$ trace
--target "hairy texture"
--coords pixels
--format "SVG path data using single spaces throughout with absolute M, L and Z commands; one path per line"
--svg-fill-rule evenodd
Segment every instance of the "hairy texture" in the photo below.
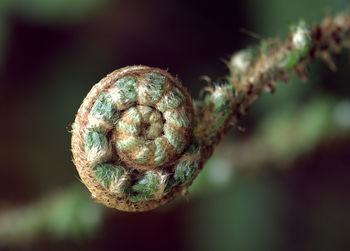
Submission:
M 200 146 L 193 138 L 194 112 L 191 98 L 178 80 L 163 70 L 144 66 L 131 66 L 113 72 L 94 86 L 85 99 L 79 110 L 73 125 L 72 148 L 75 164 L 82 180 L 91 192 L 94 198 L 108 206 L 127 211 L 145 211 L 159 206 L 174 198 L 176 194 L 182 192 L 198 171 L 198 157 L 200 153 Z M 180 166 L 184 173 L 187 178 L 179 179 L 178 170 Z
M 93 87 L 81 105 L 73 125 L 72 148 L 75 164 L 82 180 L 91 192 L 92 197 L 108 206 L 127 211 L 146 211 L 160 206 L 170 201 L 181 193 L 185 193 L 228 129 L 237 123 L 238 119 L 247 112 L 263 91 L 273 92 L 277 81 L 288 82 L 288 72 L 293 71 L 306 81 L 306 67 L 309 62 L 318 57 L 322 58 L 331 68 L 336 69 L 331 57 L 350 45 L 350 13 L 341 13 L 332 18 L 328 16 L 322 24 L 309 27 L 303 20 L 291 27 L 289 38 L 284 43 L 277 39 L 262 40 L 259 46 L 245 49 L 233 55 L 227 64 L 230 71 L 227 81 L 203 89 L 204 98 L 193 103 L 190 97 L 179 81 L 163 70 L 144 66 L 125 67 L 110 74 Z
M 216 84 L 214 88 L 205 88 L 206 94 L 203 101 L 196 102 L 196 118 L 198 126 L 195 129 L 195 134 L 202 139 L 202 154 L 206 155 L 204 159 L 211 155 L 213 149 L 220 141 L 223 135 L 231 126 L 236 125 L 239 118 L 247 112 L 250 107 L 259 97 L 263 91 L 274 92 L 275 86 L 278 81 L 287 82 L 289 78 L 288 75 L 290 71 L 294 71 L 302 80 L 307 81 L 306 70 L 307 65 L 314 59 L 318 57 L 322 59 L 329 65 L 331 69 L 335 69 L 335 65 L 332 60 L 332 56 L 339 53 L 344 48 L 350 48 L 350 13 L 340 13 L 333 17 L 329 17 L 325 18 L 321 25 L 315 25 L 311 28 L 302 20 L 296 25 L 291 26 L 289 36 L 286 42 L 282 43 L 278 38 L 262 40 L 259 46 L 247 48 L 238 52 L 233 55 L 227 65 L 230 71 L 227 81 L 221 84 Z

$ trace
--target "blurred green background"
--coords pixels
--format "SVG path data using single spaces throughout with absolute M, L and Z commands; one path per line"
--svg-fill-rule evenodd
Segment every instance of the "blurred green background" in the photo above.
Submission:
M 294 0 L 201 1 L 187 0 L 170 1 L 104 0 L 0 0 L 0 108 L 1 113 L 0 170 L 0 250 L 206 250 L 350 250 L 350 91 L 349 78 L 350 62 L 349 51 L 344 51 L 337 59 L 338 71 L 332 73 L 322 61 L 310 64 L 308 84 L 303 83 L 292 74 L 290 84 L 279 84 L 274 95 L 264 94 L 240 123 L 245 132 L 233 128 L 217 149 L 213 157 L 191 187 L 188 200 L 181 198 L 166 206 L 150 212 L 134 214 L 108 209 L 93 202 L 79 178 L 71 159 L 70 146 L 70 126 L 83 99 L 92 86 L 108 73 L 123 66 L 141 64 L 168 69 L 171 74 L 178 75 L 194 97 L 198 97 L 198 90 L 207 84 L 199 76 L 208 75 L 214 80 L 220 80 L 229 72 L 222 61 L 236 51 L 260 41 L 245 34 L 242 29 L 252 31 L 263 37 L 277 36 L 286 38 L 289 24 L 303 18 L 311 24 L 319 22 L 327 15 L 348 8 L 348 0 Z

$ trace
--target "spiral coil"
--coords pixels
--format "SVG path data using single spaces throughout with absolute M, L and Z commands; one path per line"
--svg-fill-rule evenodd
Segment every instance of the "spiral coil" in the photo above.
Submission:
M 176 195 L 185 190 L 187 185 L 192 181 L 198 170 L 200 151 L 200 146 L 198 141 L 193 135 L 194 114 L 192 101 L 189 95 L 177 79 L 164 70 L 145 66 L 131 66 L 114 71 L 94 86 L 84 100 L 78 112 L 73 126 L 72 149 L 75 164 L 81 178 L 96 200 L 110 207 L 126 211 L 146 211 L 157 207 L 173 199 Z

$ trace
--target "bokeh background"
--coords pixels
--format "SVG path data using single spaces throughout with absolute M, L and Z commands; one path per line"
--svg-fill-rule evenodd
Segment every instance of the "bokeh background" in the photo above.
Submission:
M 0 250 L 260 250 L 350 250 L 350 244 L 350 62 L 349 51 L 344 51 L 337 59 L 338 70 L 334 73 L 322 62 L 313 62 L 309 69 L 309 82 L 303 83 L 292 74 L 290 84 L 279 84 L 274 95 L 266 93 L 254 105 L 247 116 L 239 122 L 244 132 L 233 127 L 190 189 L 188 199 L 180 198 L 171 204 L 150 212 L 134 214 L 119 212 L 94 203 L 79 178 L 71 159 L 70 146 L 70 129 L 76 113 L 83 99 L 92 86 L 108 73 L 123 66 L 141 64 L 168 69 L 171 74 L 178 75 L 194 97 L 198 97 L 198 90 L 208 84 L 199 77 L 208 76 L 214 81 L 220 81 L 228 72 L 224 63 L 235 51 L 260 42 L 259 38 L 248 35 L 246 30 L 256 33 L 259 37 L 287 36 L 289 25 L 303 17 L 310 24 L 322 21 L 323 17 L 347 8 L 349 0 L 293 0 L 198 1 L 190 0 L 165 1 L 115 0 L 0 0 L 0 133 Z

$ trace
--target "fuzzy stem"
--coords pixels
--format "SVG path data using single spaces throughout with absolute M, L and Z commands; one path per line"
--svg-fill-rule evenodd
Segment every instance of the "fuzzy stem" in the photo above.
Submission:
M 203 162 L 210 157 L 214 147 L 220 142 L 223 135 L 232 125 L 236 125 L 240 117 L 246 114 L 250 107 L 259 97 L 263 91 L 274 92 L 275 86 L 278 81 L 288 82 L 290 72 L 295 72 L 302 80 L 307 81 L 306 70 L 307 65 L 316 58 L 320 58 L 324 60 L 332 70 L 336 69 L 335 65 L 332 59 L 333 56 L 340 53 L 342 49 L 350 47 L 350 12 L 337 14 L 333 17 L 326 17 L 320 25 L 314 25 L 311 29 L 306 25 L 304 21 L 300 21 L 298 25 L 290 27 L 290 33 L 288 38 L 283 44 L 278 38 L 262 40 L 259 46 L 246 49 L 234 54 L 231 59 L 227 64 L 230 71 L 230 73 L 225 84 L 215 86 L 215 88 L 206 88 L 207 94 L 203 101 L 198 102 L 196 108 L 197 126 L 195 130 L 195 135 L 202 140 L 204 152 L 202 158 Z

